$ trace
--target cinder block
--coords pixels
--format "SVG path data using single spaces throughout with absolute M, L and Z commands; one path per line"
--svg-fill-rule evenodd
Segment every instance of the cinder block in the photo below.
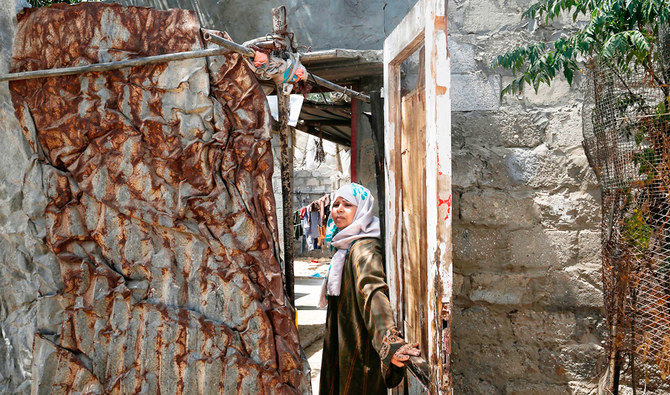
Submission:
M 549 344 L 552 345 L 563 344 L 578 341 L 578 325 L 574 312 L 556 312 L 525 310 L 521 310 L 508 314 L 515 341 L 534 347 L 545 347 Z
M 483 307 L 477 306 L 466 308 L 457 308 L 454 310 L 452 330 L 454 338 L 462 339 L 462 342 L 470 342 L 478 344 L 485 344 L 498 345 L 503 342 L 512 340 L 514 336 L 512 327 L 510 321 L 507 316 Z
M 499 92 L 500 94 L 500 77 L 497 75 L 487 76 L 481 72 L 474 74 L 452 74 L 451 79 L 451 101 L 452 111 L 490 111 L 499 109 L 500 105 Z
M 536 195 L 534 199 L 541 216 L 541 221 L 544 227 L 558 229 L 573 229 L 577 230 L 584 229 L 598 229 L 600 222 L 600 204 L 596 195 L 599 191 L 594 191 L 594 194 L 586 192 L 579 191 L 577 192 L 569 192 L 559 193 L 543 192 Z
M 498 229 L 491 229 L 487 228 L 463 226 L 459 224 L 454 226 L 453 231 L 453 243 L 454 265 L 460 273 L 469 274 L 484 270 L 498 270 L 502 271 L 508 269 L 511 262 L 511 258 L 509 250 L 509 232 L 502 232 Z
M 309 179 L 305 179 L 304 184 L 305 186 L 312 187 L 320 185 L 320 183 L 318 179 L 316 178 L 307 178 Z
M 516 274 L 505 275 L 486 273 L 478 273 L 471 276 L 472 288 L 470 292 L 470 299 L 474 302 L 480 301 L 498 305 L 520 305 L 524 301 L 530 279 L 526 275 Z
M 450 56 L 451 74 L 461 74 L 475 72 L 478 68 L 475 59 L 475 48 L 473 45 L 465 43 L 460 43 L 451 37 L 448 41 L 448 47 Z
M 602 233 L 600 230 L 580 230 L 578 237 L 578 254 L 580 262 L 592 262 L 600 265 L 602 254 L 602 245 L 601 241 Z
M 521 26 L 525 21 L 521 21 L 521 13 L 528 7 L 525 5 L 517 5 L 513 2 L 511 7 L 507 2 L 503 3 L 495 0 L 480 0 L 475 2 L 465 2 L 459 7 L 450 7 L 450 11 L 454 8 L 455 15 L 454 22 L 458 21 L 457 28 L 461 33 L 472 34 L 491 34 L 502 29 L 513 30 Z
M 545 269 L 559 269 L 574 263 L 577 259 L 578 254 L 577 245 L 577 231 L 559 231 L 544 229 L 541 227 L 537 227 L 529 230 L 520 230 L 512 232 L 509 237 L 510 241 L 510 251 L 513 267 L 518 268 Z
M 582 117 L 581 104 L 576 104 L 564 110 L 553 112 L 549 117 L 546 132 L 545 143 L 550 147 L 568 147 L 581 146 L 583 139 Z
M 598 279 L 590 278 L 583 276 L 580 271 L 574 269 L 569 271 L 549 272 L 545 276 L 534 278 L 528 283 L 532 292 L 531 299 L 539 306 L 546 308 L 550 308 L 571 309 L 580 308 L 603 309 L 603 297 L 602 286 Z
M 462 193 L 460 201 L 460 215 L 462 222 L 467 223 L 495 227 L 505 227 L 509 230 L 524 228 L 529 228 L 539 223 L 540 217 L 532 196 L 527 196 L 523 193 L 513 195 L 503 191 L 492 189 L 488 189 Z
M 466 188 L 475 187 L 484 187 L 505 188 L 515 182 L 511 179 L 505 163 L 505 149 L 491 149 L 485 148 L 473 147 L 470 149 L 462 149 L 454 150 L 452 158 L 452 169 L 453 175 L 452 184 L 456 187 Z

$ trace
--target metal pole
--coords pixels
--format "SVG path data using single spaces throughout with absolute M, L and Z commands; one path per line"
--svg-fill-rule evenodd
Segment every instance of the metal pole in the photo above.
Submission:
M 252 49 L 243 46 L 215 35 L 205 33 L 204 38 L 212 41 L 223 48 L 216 48 L 150 56 L 113 62 L 100 63 L 80 66 L 21 72 L 4 75 L 0 75 L 0 82 L 7 81 L 21 80 L 80 74 L 88 72 L 98 72 L 107 71 L 130 67 L 142 66 L 148 64 L 161 63 L 203 57 L 224 55 L 230 52 L 236 52 L 248 57 L 254 57 L 255 53 Z M 329 81 L 308 72 L 308 78 L 317 85 L 337 91 L 366 102 L 370 102 L 370 97 L 361 93 L 352 90 Z
M 313 82 L 319 85 L 345 94 L 353 98 L 355 98 L 365 102 L 370 102 L 370 96 L 360 93 L 336 84 L 310 73 L 308 73 L 308 80 L 311 78 Z
M 308 73 L 308 81 L 310 77 L 315 84 L 337 91 L 366 102 L 370 102 L 370 97 L 361 93 L 352 90 L 334 83 L 310 73 Z M 210 40 L 217 44 L 244 55 L 253 58 L 255 54 L 253 50 L 215 35 L 205 34 L 205 40 Z M 284 23 L 278 22 L 275 26 L 275 28 L 284 26 Z M 277 16 L 281 18 L 281 13 L 277 10 Z M 273 12 L 278 9 L 274 9 Z
M 337 91 L 366 102 L 370 102 L 370 97 L 361 93 L 352 90 L 334 83 L 310 73 L 308 73 L 308 81 L 310 77 L 315 84 Z M 215 35 L 205 34 L 205 40 L 210 40 L 217 44 L 244 55 L 253 58 L 255 54 L 253 50 Z M 285 28 L 285 23 L 279 20 L 273 20 L 274 28 L 277 29 Z M 275 18 L 282 18 L 282 13 L 277 9 L 273 9 L 273 15 Z
M 286 292 L 292 305 L 295 305 L 294 280 L 293 227 L 292 187 L 293 179 L 293 155 L 291 147 L 289 147 L 289 141 L 291 129 L 288 124 L 289 110 L 289 94 L 283 94 L 283 84 L 277 84 L 277 88 L 278 112 L 280 120 L 280 149 L 282 192 L 283 221 L 284 243 L 284 256 L 285 282 Z
M 205 33 L 203 36 L 206 41 L 212 41 L 216 44 L 229 49 L 230 50 L 252 58 L 255 56 L 255 51 L 249 48 L 236 43 L 225 39 L 213 34 Z
M 231 52 L 229 48 L 222 47 L 217 48 L 158 55 L 112 62 L 101 63 L 79 66 L 41 70 L 12 73 L 5 75 L 0 75 L 0 81 L 9 81 L 61 76 L 79 74 L 89 72 L 98 72 L 114 70 L 130 67 L 142 66 L 147 64 L 151 64 L 212 56 L 217 56 L 224 55 Z
M 284 84 L 276 84 L 277 97 L 278 103 L 278 113 L 280 125 L 279 133 L 280 137 L 280 148 L 282 191 L 284 247 L 285 289 L 291 305 L 295 307 L 294 278 L 293 233 L 293 212 L 292 201 L 293 195 L 292 191 L 293 171 L 293 153 L 289 146 L 289 140 L 291 133 L 291 129 L 288 124 L 289 112 L 289 93 L 284 91 Z M 286 20 L 285 10 L 279 7 L 272 9 L 273 23 L 273 34 L 281 34 L 285 32 Z

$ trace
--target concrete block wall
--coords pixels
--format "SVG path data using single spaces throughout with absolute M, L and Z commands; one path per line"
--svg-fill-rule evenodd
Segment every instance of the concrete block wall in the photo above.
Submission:
M 294 198 L 293 203 L 295 208 L 301 207 L 304 200 L 307 204 L 337 189 L 342 184 L 350 181 L 350 149 L 322 139 L 325 156 L 325 161 L 320 163 L 315 160 L 316 146 L 319 138 L 307 134 L 296 130 L 295 135 L 294 166 Z
M 500 89 L 513 78 L 508 73 L 489 69 L 491 59 L 509 49 L 539 39 L 551 39 L 577 26 L 564 21 L 545 26 L 521 18 L 521 13 L 532 3 L 527 0 L 450 0 L 449 5 L 449 44 L 452 68 L 452 87 L 453 183 L 456 214 L 453 225 L 455 302 L 452 345 L 452 371 L 455 382 L 455 393 L 482 394 L 546 394 L 589 393 L 595 388 L 605 362 L 604 340 L 605 328 L 600 271 L 600 195 L 596 180 L 582 149 L 581 107 L 584 95 L 583 81 L 578 77 L 572 87 L 561 77 L 549 87 L 499 100 Z
M 7 82 L 0 82 L 0 132 L 3 142 L 0 146 L 0 394 L 30 394 L 32 363 L 32 349 L 36 325 L 43 324 L 48 320 L 38 321 L 38 317 L 50 314 L 53 306 L 49 306 L 47 295 L 52 295 L 62 288 L 60 272 L 55 256 L 45 245 L 45 209 L 47 201 L 41 186 L 47 182 L 47 176 L 42 174 L 42 167 L 35 164 L 32 152 L 14 112 Z M 16 12 L 28 4 L 22 1 L 0 0 L 0 75 L 9 72 L 13 41 L 16 28 Z

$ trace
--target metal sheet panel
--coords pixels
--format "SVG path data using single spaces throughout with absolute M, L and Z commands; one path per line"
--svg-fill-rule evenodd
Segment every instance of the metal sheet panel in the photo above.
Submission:
M 34 153 L 46 196 L 46 245 L 57 256 L 63 287 L 52 299 L 50 315 L 41 319 L 33 349 L 33 389 L 57 387 L 70 391 L 116 393 L 309 393 L 309 375 L 301 352 L 291 306 L 286 304 L 276 252 L 277 230 L 271 181 L 270 114 L 257 81 L 238 54 L 221 57 L 196 59 L 73 76 L 11 82 L 10 88 L 17 115 Z M 57 5 L 20 13 L 11 72 L 70 66 L 200 49 L 204 46 L 196 14 L 182 10 L 157 11 L 152 9 L 89 3 L 76 6 Z

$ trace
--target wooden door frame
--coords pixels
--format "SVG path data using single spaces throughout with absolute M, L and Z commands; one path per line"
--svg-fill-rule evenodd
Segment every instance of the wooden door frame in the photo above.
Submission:
M 412 192 L 401 190 L 400 134 L 402 129 L 401 108 L 401 82 L 400 67 L 407 58 L 424 44 L 425 48 L 426 133 L 426 202 L 427 268 L 428 332 L 429 350 L 421 350 L 430 367 L 430 392 L 434 394 L 447 394 L 452 392 L 452 384 L 449 362 L 451 347 L 452 287 L 452 233 L 451 148 L 451 104 L 449 95 L 450 79 L 450 62 L 447 44 L 447 0 L 419 0 L 384 42 L 384 125 L 386 196 L 386 258 L 391 301 L 396 321 L 402 328 L 403 316 L 403 284 L 401 232 L 402 226 L 402 194 Z

